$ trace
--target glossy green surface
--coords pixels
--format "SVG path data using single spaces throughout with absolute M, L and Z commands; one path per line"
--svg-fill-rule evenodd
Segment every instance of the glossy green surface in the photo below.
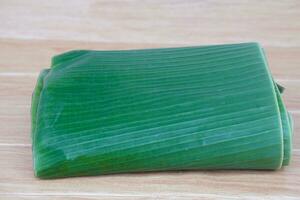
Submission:
M 32 99 L 32 133 L 34 168 L 36 176 L 43 178 L 52 178 L 130 172 L 201 169 L 277 169 L 289 163 L 291 151 L 291 119 L 286 110 L 280 93 L 284 88 L 274 83 L 267 66 L 264 54 L 260 46 L 255 43 L 177 48 L 116 51 L 90 51 L 84 50 L 68 52 L 54 57 L 51 68 L 41 72 Z

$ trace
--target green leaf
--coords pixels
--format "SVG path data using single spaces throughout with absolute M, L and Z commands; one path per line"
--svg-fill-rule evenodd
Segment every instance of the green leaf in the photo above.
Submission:
M 133 172 L 176 170 L 215 169 L 278 169 L 289 163 L 291 151 L 291 118 L 287 112 L 280 94 L 281 87 L 273 82 L 262 48 L 256 43 L 175 48 L 108 51 L 98 51 L 80 50 L 68 52 L 54 57 L 51 68 L 41 72 L 32 99 L 32 136 L 35 175 L 42 178 L 51 178 Z

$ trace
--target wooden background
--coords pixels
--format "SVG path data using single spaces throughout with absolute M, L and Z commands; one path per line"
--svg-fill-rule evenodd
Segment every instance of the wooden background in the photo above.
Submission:
M 37 0 L 0 0 L 0 142 L 0 199 L 110 199 L 231 199 L 300 199 L 300 55 L 300 1 L 296 0 L 273 1 L 259 0 L 252 1 L 238 0 L 227 1 L 223 0 L 200 1 L 192 0 L 77 0 L 70 1 L 56 0 L 47 1 Z M 265 48 L 271 69 L 277 81 L 287 88 L 284 97 L 288 108 L 294 118 L 295 123 L 293 156 L 291 165 L 279 171 L 238 171 L 150 173 L 144 174 L 130 174 L 53 180 L 45 181 L 33 177 L 30 138 L 30 99 L 38 73 L 43 67 L 49 67 L 51 56 L 72 49 L 122 49 L 195 45 L 244 42 L 259 41 Z

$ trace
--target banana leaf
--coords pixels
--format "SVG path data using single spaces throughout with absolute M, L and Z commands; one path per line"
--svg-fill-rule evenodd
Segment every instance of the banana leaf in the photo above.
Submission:
M 104 51 L 76 50 L 64 53 L 53 57 L 51 67 L 42 71 L 39 76 L 33 93 L 31 110 L 32 124 L 32 146 L 34 171 L 36 176 L 44 179 L 65 177 L 153 171 L 182 170 L 252 169 L 275 170 L 289 164 L 291 156 L 292 119 L 286 109 L 281 96 L 284 88 L 273 81 L 263 50 L 258 43 L 233 44 L 172 48 Z

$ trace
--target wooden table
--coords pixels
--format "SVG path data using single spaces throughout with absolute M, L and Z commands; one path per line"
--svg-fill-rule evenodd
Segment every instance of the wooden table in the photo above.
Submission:
M 300 199 L 300 55 L 300 0 L 266 1 L 262 0 L 252 1 L 237 0 L 229 1 L 218 0 L 210 1 L 184 0 L 125 0 L 121 1 L 103 0 L 46 1 L 34 0 L 0 0 L 0 7 L 0 162 L 0 199 L 150 199 L 290 199 Z M 287 88 L 284 97 L 288 108 L 294 118 L 295 124 L 293 157 L 290 166 L 278 171 L 214 171 L 128 174 L 51 180 L 40 180 L 34 177 L 32 167 L 30 132 L 30 108 L 31 96 L 39 70 L 50 65 L 50 60 L 53 55 L 72 49 L 123 49 L 178 46 L 245 42 L 258 41 L 265 47 L 271 70 L 276 80 Z

